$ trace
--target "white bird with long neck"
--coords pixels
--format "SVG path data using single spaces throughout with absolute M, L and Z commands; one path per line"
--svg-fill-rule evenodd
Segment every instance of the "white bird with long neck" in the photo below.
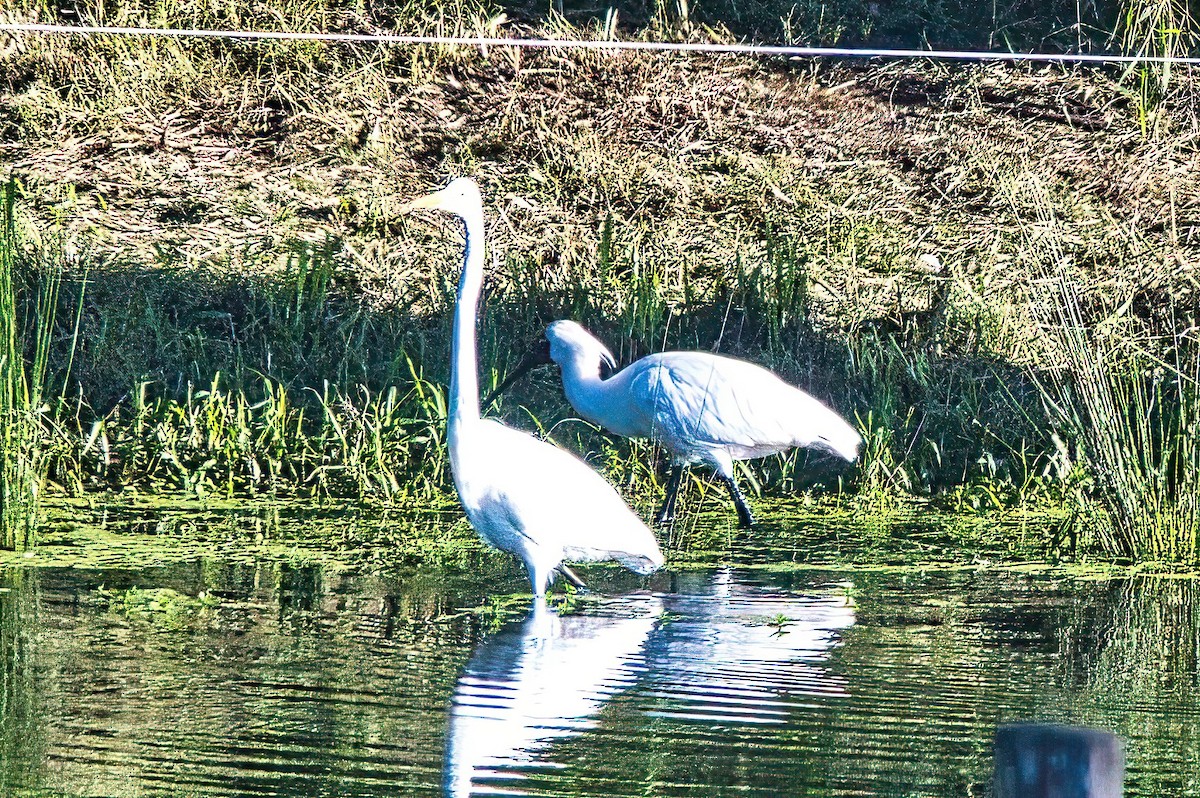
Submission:
M 735 479 L 733 462 L 767 456 L 800 446 L 829 451 L 853 463 L 863 440 L 858 432 L 829 407 L 760 366 L 742 360 L 701 352 L 664 352 L 643 357 L 607 379 L 602 379 L 601 366 L 617 367 L 611 351 L 575 321 L 561 320 L 551 323 L 546 330 L 547 345 L 534 350 L 493 393 L 493 397 L 535 365 L 552 361 L 560 367 L 565 395 L 579 416 L 622 437 L 650 438 L 668 450 L 673 462 L 664 502 L 655 519 L 661 525 L 674 520 L 676 498 L 685 466 L 702 462 L 711 466 L 724 482 L 734 502 L 742 527 L 752 527 L 756 521 Z
M 581 585 L 563 562 L 615 560 L 638 574 L 650 574 L 665 562 L 653 534 L 603 478 L 572 454 L 495 421 L 481 418 L 477 369 L 476 339 L 477 309 L 484 277 L 484 223 L 482 199 L 475 181 L 459 177 L 441 190 L 407 204 L 402 210 L 439 209 L 458 215 L 465 225 L 465 252 L 453 323 L 448 445 L 455 484 L 468 521 L 486 543 L 520 558 L 526 566 L 535 596 L 543 596 L 556 572 Z

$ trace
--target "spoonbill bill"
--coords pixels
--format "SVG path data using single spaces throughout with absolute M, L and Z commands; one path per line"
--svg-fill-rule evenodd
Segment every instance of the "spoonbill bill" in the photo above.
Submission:
M 493 420 L 480 418 L 476 339 L 477 311 L 484 275 L 484 208 L 478 186 L 469 178 L 457 178 L 441 190 L 406 204 L 401 210 L 438 209 L 460 216 L 465 230 L 465 254 L 453 321 L 448 439 L 452 473 L 468 521 L 487 544 L 519 557 L 525 563 L 535 596 L 542 597 L 557 572 L 578 586 L 583 585 L 562 561 L 616 561 L 642 576 L 660 568 L 664 560 L 654 535 L 604 479 L 575 455 Z
M 742 527 L 752 527 L 756 521 L 734 476 L 733 461 L 763 457 L 801 446 L 830 452 L 854 463 L 862 441 L 860 433 L 825 404 L 766 369 L 747 361 L 703 352 L 664 352 L 645 356 L 609 378 L 602 379 L 602 368 L 616 371 L 616 360 L 604 344 L 573 320 L 557 320 L 547 327 L 545 338 L 492 393 L 490 400 L 535 366 L 555 362 L 560 368 L 565 395 L 577 414 L 619 436 L 649 438 L 665 447 L 673 462 L 663 503 L 656 516 L 656 524 L 668 524 L 674 520 L 676 499 L 685 466 L 704 462 L 715 470 L 731 495 Z

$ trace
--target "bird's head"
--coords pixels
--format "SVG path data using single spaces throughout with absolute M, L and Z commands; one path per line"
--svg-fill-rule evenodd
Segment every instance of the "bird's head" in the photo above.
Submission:
M 408 213 L 420 209 L 435 209 L 450 212 L 464 218 L 481 212 L 482 200 L 479 188 L 473 178 L 461 177 L 453 180 L 446 186 L 440 190 L 408 202 L 400 208 L 400 213 Z
M 616 371 L 617 362 L 608 348 L 578 323 L 568 320 L 558 320 L 547 326 L 546 338 L 549 343 L 549 359 L 564 368 L 573 363 L 584 370 L 590 370 L 593 366 L 603 374 L 603 367 Z
M 610 351 L 598 340 L 577 323 L 567 320 L 551 322 L 547 329 L 545 337 L 537 342 L 515 368 L 484 398 L 483 407 L 488 409 L 500 395 L 519 379 L 533 369 L 553 362 L 562 366 L 566 363 L 576 362 L 583 368 L 589 368 L 594 364 L 598 368 L 601 378 L 605 379 L 617 370 L 617 363 Z
M 832 453 L 851 463 L 857 460 L 863 440 L 861 434 L 853 427 L 832 411 L 826 408 L 825 422 L 808 444 L 810 447 Z

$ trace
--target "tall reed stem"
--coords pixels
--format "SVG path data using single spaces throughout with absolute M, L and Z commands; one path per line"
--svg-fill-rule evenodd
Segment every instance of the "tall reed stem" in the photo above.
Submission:
M 1072 434 L 1097 483 L 1096 496 L 1104 510 L 1100 525 L 1100 544 L 1114 554 L 1133 558 L 1191 562 L 1197 560 L 1200 529 L 1200 418 L 1200 344 L 1191 325 L 1168 340 L 1152 340 L 1144 345 L 1130 331 L 1085 324 L 1077 289 L 1060 275 L 1048 303 L 1054 309 L 1050 321 L 1065 368 L 1051 369 L 1046 397 Z
M 35 280 L 32 271 L 23 272 L 16 217 L 17 183 L 11 180 L 0 191 L 0 548 L 21 551 L 34 545 L 37 524 L 38 500 L 46 473 L 46 458 L 40 445 L 41 415 L 48 409 L 43 406 L 50 349 L 62 272 L 61 265 L 53 265 L 39 270 Z
M 1186 0 L 1128 0 L 1124 8 L 1119 28 L 1122 48 L 1126 54 L 1150 57 L 1185 57 L 1190 55 L 1197 38 L 1197 25 Z M 1172 66 L 1169 62 L 1153 64 L 1138 62 L 1129 69 L 1137 85 L 1137 108 L 1143 133 L 1149 135 L 1161 132 L 1163 115 L 1159 112 L 1173 93 Z

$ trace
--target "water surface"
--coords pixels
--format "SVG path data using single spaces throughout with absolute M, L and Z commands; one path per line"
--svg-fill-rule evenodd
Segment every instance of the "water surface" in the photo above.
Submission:
M 0 721 L 0 794 L 25 796 L 419 796 L 503 793 L 549 796 L 800 795 L 962 796 L 986 794 L 996 724 L 1028 719 L 1081 723 L 1117 731 L 1129 741 L 1128 796 L 1200 795 L 1200 712 L 1197 693 L 1198 633 L 1194 582 L 1151 577 L 1080 579 L 1055 569 L 992 564 L 880 567 L 893 554 L 863 555 L 868 564 L 804 563 L 761 550 L 762 541 L 717 565 L 662 572 L 647 581 L 606 567 L 585 570 L 599 592 L 538 609 L 524 596 L 520 567 L 492 556 L 374 569 L 265 557 L 193 557 L 145 568 L 8 568 L 0 582 L 0 632 L 4 652 Z

